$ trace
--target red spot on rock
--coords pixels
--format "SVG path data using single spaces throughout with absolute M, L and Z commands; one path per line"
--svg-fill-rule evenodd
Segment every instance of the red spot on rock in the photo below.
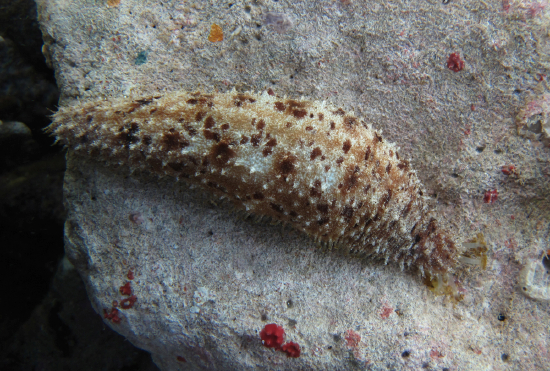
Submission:
M 119 290 L 122 295 L 126 295 L 127 296 L 132 295 L 131 283 L 130 282 L 126 282 L 126 284 L 120 287 Z
M 516 174 L 516 169 L 514 165 L 507 165 L 502 167 L 502 173 L 506 175 L 511 175 Z
M 459 57 L 461 56 L 457 53 L 451 53 L 447 60 L 447 67 L 453 71 L 458 72 L 462 70 L 464 66 L 464 61 Z
M 484 199 L 483 198 L 484 203 L 489 203 L 491 204 L 495 202 L 498 198 L 498 191 L 496 190 L 489 190 L 485 192 Z
M 127 277 L 129 280 L 133 280 L 134 278 L 134 274 L 132 270 L 129 270 L 127 276 Z
M 184 363 L 186 363 L 186 359 L 185 358 L 181 356 L 178 356 L 176 357 L 177 361 Z
M 102 310 L 104 311 L 104 318 L 107 319 L 111 320 L 111 322 L 118 324 L 121 320 L 119 316 L 119 310 L 113 307 L 110 312 L 106 309 Z
M 297 343 L 291 342 L 287 342 L 282 346 L 281 350 L 286 353 L 287 353 L 287 357 L 298 358 L 300 355 L 300 347 Z
M 264 346 L 272 348 L 286 353 L 287 357 L 298 358 L 301 352 L 300 347 L 297 343 L 292 342 L 288 342 L 283 344 L 285 334 L 284 329 L 280 326 L 276 324 L 267 324 L 264 328 L 260 333 L 260 337 Z
M 276 324 L 267 324 L 264 328 L 260 333 L 260 337 L 262 341 L 264 346 L 268 347 L 272 347 L 277 349 L 280 348 L 283 343 L 284 339 L 284 333 L 285 335 L 284 329 L 280 326 Z
M 357 347 L 357 346 L 361 340 L 361 336 L 357 333 L 352 330 L 348 330 L 344 338 L 346 341 L 346 345 L 351 348 L 353 348 Z
M 137 296 L 135 295 L 133 295 L 128 298 L 124 299 L 120 302 L 120 307 L 123 309 L 128 309 L 132 308 L 134 304 L 137 300 Z
M 393 308 L 392 308 L 388 306 L 384 305 L 380 313 L 381 318 L 387 319 L 393 311 Z

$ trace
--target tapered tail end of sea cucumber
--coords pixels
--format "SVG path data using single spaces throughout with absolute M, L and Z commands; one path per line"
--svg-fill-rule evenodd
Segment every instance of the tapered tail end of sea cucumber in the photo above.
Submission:
M 455 276 L 449 272 L 425 272 L 423 279 L 424 284 L 436 295 L 446 295 L 456 302 L 461 301 L 464 297 L 465 290 Z M 488 260 L 487 253 L 488 249 L 483 234 L 479 233 L 475 238 L 462 244 L 463 248 L 457 257 L 458 264 L 464 267 L 477 267 L 483 270 L 486 268 Z

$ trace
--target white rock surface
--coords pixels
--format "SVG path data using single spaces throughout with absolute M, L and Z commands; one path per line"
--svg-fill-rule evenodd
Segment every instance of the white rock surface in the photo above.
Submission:
M 68 218 L 66 226 L 66 253 L 84 278 L 94 308 L 101 314 L 126 297 L 119 293 L 130 269 L 136 276 L 130 283 L 138 301 L 129 310 L 120 309 L 120 323 L 104 321 L 138 347 L 149 350 L 161 369 L 277 370 L 288 369 L 351 370 L 361 369 L 538 370 L 548 367 L 550 305 L 526 298 L 517 287 L 519 270 L 530 259 L 539 259 L 549 240 L 550 153 L 544 142 L 519 136 L 515 116 L 524 111 L 531 123 L 539 114 L 546 121 L 547 106 L 533 110 L 529 103 L 547 97 L 549 10 L 542 3 L 492 0 L 481 2 L 332 1 L 322 2 L 285 1 L 229 2 L 37 0 L 47 55 L 56 70 L 63 97 L 61 102 L 174 90 L 273 90 L 278 94 L 328 101 L 361 114 L 408 154 L 441 214 L 465 241 L 482 231 L 491 249 L 488 270 L 464 273 L 465 299 L 456 305 L 431 293 L 416 276 L 381 265 L 318 250 L 312 242 L 295 232 L 237 217 L 227 205 L 216 206 L 181 183 L 107 167 L 91 160 L 68 156 L 65 190 Z M 287 340 L 300 344 L 303 352 L 297 360 L 262 346 L 258 333 L 269 322 L 284 326 Z M 447 68 L 447 57 L 456 52 L 466 61 L 463 71 L 454 72 Z M 223 26 L 224 41 L 212 44 L 207 38 L 213 23 Z M 488 205 L 482 201 L 485 191 L 498 189 L 498 200 Z M 514 164 L 518 172 L 505 176 L 501 167 Z

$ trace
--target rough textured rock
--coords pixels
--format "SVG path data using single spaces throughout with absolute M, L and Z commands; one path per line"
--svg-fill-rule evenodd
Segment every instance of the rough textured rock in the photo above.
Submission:
M 546 78 L 549 64 L 548 9 L 540 2 L 491 1 L 479 2 L 369 2 L 349 1 L 309 3 L 297 2 L 157 2 L 119 1 L 95 2 L 58 0 L 37 2 L 48 56 L 55 67 L 62 94 L 61 104 L 101 97 L 105 99 L 174 90 L 273 90 L 278 94 L 327 101 L 360 114 L 401 147 L 400 154 L 409 155 L 442 218 L 446 218 L 463 242 L 483 233 L 491 251 L 487 271 L 467 270 L 460 275 L 466 291 L 464 300 L 456 304 L 432 294 L 417 277 L 390 267 L 317 250 L 313 242 L 293 231 L 240 219 L 227 205 L 212 205 L 206 196 L 187 189 L 183 183 L 106 167 L 97 162 L 69 155 L 65 186 L 67 210 L 66 253 L 82 275 L 96 312 L 108 315 L 107 323 L 137 346 L 150 351 L 161 369 L 422 369 L 542 369 L 548 364 L 548 329 L 540 325 L 550 321 L 550 305 L 524 297 L 516 284 L 521 267 L 547 250 L 549 233 L 550 155 L 542 134 L 548 112 Z M 262 346 L 258 333 L 269 322 L 284 326 L 287 340 L 301 344 L 302 354 L 296 359 Z M 130 269 L 136 275 L 130 285 L 136 300 L 132 307 L 112 315 L 113 302 L 131 298 L 120 293 Z M 222 26 L 224 40 L 213 43 L 207 39 L 213 24 Z M 524 132 L 535 127 L 539 115 L 541 132 L 531 137 Z M 448 61 L 452 53 L 458 54 L 464 64 Z M 498 199 L 484 195 L 497 189 Z

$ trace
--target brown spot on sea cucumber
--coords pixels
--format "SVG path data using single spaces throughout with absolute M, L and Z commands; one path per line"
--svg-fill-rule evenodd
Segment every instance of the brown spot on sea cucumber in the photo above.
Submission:
M 161 144 L 163 148 L 167 151 L 173 151 L 181 149 L 181 148 L 189 146 L 189 142 L 178 132 L 172 127 L 168 132 L 164 133 L 161 138 Z
M 206 112 L 202 111 L 198 111 L 195 116 L 195 121 L 197 122 L 201 122 L 204 117 L 206 116 Z
M 235 156 L 235 151 L 230 148 L 229 144 L 225 141 L 221 141 L 212 147 L 211 154 L 214 163 L 219 166 L 227 164 L 228 161 Z
M 288 99 L 287 98 L 286 103 L 289 107 L 290 108 L 302 108 L 306 107 L 307 103 L 304 101 L 299 101 L 292 99 Z
M 215 126 L 216 124 L 216 123 L 212 116 L 208 116 L 205 121 L 204 123 L 204 127 L 205 129 L 209 129 Z M 196 120 L 199 121 L 201 120 Z
M 240 93 L 234 96 L 234 103 L 237 107 L 241 107 L 243 102 L 254 103 L 256 102 L 256 99 L 246 94 Z
M 281 112 L 285 111 L 286 107 L 284 103 L 280 102 L 275 102 L 274 105 L 276 110 L 281 111 Z
M 317 157 L 322 155 L 322 149 L 321 151 L 320 147 L 315 147 L 312 151 L 310 157 L 311 160 L 315 160 Z
M 297 158 L 293 155 L 287 155 L 282 158 L 282 159 L 277 165 L 277 170 L 279 174 L 280 175 L 285 178 L 295 171 L 295 163 L 297 162 Z
M 135 135 L 139 130 L 139 125 L 133 122 L 128 125 L 123 126 L 119 129 L 120 133 L 115 136 L 116 141 L 122 145 L 127 145 L 137 143 L 140 139 Z M 87 140 L 84 141 L 81 139 L 80 143 L 83 144 L 87 142 Z
M 343 185 L 342 190 L 346 192 L 348 192 L 357 185 L 359 177 L 358 174 L 360 170 L 359 166 L 355 166 L 351 169 L 348 169 L 348 170 L 345 176 Z
M 184 123 L 184 128 L 191 137 L 195 136 L 197 134 L 197 130 L 193 127 L 190 125 L 186 123 L 185 125 Z
M 141 139 L 141 143 L 146 146 L 148 146 L 152 143 L 152 139 L 150 135 L 144 135 Z
M 345 126 L 349 128 L 353 128 L 356 124 L 357 120 L 355 117 L 351 116 L 344 116 L 343 121 Z
M 317 204 L 316 207 L 318 211 L 324 214 L 327 214 L 329 211 L 329 205 L 325 203 L 321 204 Z
M 219 142 L 221 139 L 220 135 L 217 133 L 213 132 L 209 130 L 203 130 L 203 134 L 205 138 L 209 140 L 213 140 L 217 142 Z
M 345 154 L 347 154 L 351 148 L 352 145 L 350 140 L 348 138 L 344 143 L 342 148 Z
M 398 163 L 397 167 L 402 170 L 407 170 L 409 166 L 409 165 L 408 161 L 404 160 L 402 160 Z
M 263 200 L 265 197 L 263 193 L 261 192 L 255 192 L 253 195 L 253 199 L 258 200 Z
M 392 197 L 393 192 L 390 188 L 382 199 L 382 204 L 383 206 L 387 206 L 387 205 L 390 201 Z
M 260 133 L 261 134 L 256 134 L 252 135 L 250 141 L 252 145 L 256 147 L 259 146 L 260 143 L 262 139 L 262 134 Z
M 300 119 L 305 117 L 307 115 L 307 111 L 304 109 L 295 109 L 292 111 L 292 115 L 296 118 Z
M 261 119 L 260 119 L 256 125 L 257 130 L 261 131 L 262 130 L 264 129 L 266 124 L 265 125 L 265 120 Z
M 348 219 L 351 219 L 353 215 L 353 208 L 347 205 L 345 206 L 344 207 L 342 213 L 343 216 Z
M 368 145 L 365 153 L 365 158 L 364 156 L 365 161 L 369 161 L 369 158 L 371 154 L 371 147 L 369 146 Z
M 314 186 L 310 188 L 310 196 L 313 197 L 319 197 L 322 195 L 321 186 L 322 185 L 320 181 L 318 180 L 316 180 L 313 185 Z
M 274 203 L 270 203 L 271 208 L 277 212 L 279 213 L 283 213 L 283 211 L 284 211 L 282 206 Z

